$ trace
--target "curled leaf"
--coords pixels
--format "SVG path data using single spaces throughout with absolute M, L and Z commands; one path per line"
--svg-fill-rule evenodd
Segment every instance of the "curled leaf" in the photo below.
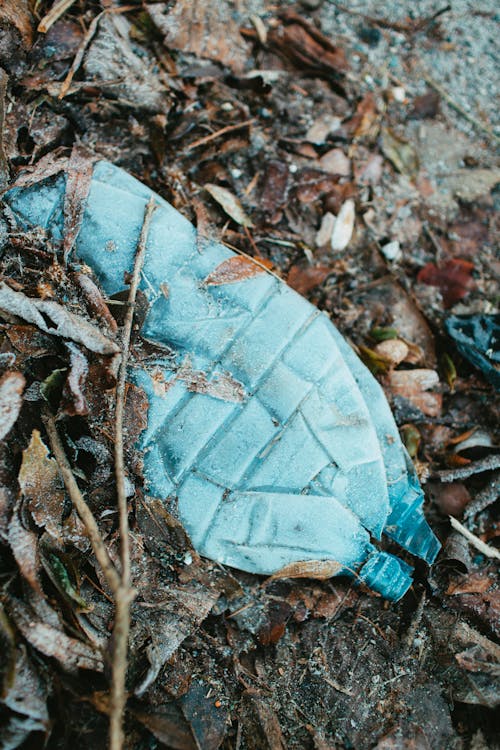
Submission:
M 0 309 L 6 311 L 11 315 L 15 315 L 36 326 L 47 333 L 69 339 L 86 346 L 89 350 L 102 354 L 113 354 L 119 351 L 118 345 L 106 336 L 94 325 L 82 317 L 70 312 L 63 306 L 54 301 L 27 297 L 24 293 L 12 290 L 5 282 L 0 282 Z
M 218 185 L 207 183 L 204 187 L 221 207 L 227 215 L 240 225 L 244 227 L 252 227 L 253 223 L 244 210 L 238 198 L 226 188 Z
M 343 568 L 342 564 L 332 560 L 307 560 L 305 561 L 298 561 L 285 566 L 270 576 L 267 581 L 284 578 L 294 579 L 299 578 L 311 578 L 317 580 L 325 580 L 338 574 Z

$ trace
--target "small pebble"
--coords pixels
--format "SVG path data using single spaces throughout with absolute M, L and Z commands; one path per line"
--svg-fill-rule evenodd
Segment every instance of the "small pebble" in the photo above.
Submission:
M 398 240 L 394 240 L 386 244 L 381 247 L 381 251 L 384 256 L 387 260 L 394 261 L 399 260 L 402 256 L 400 245 Z
M 409 347 L 405 342 L 399 339 L 389 339 L 379 343 L 375 348 L 376 352 L 385 359 L 389 361 L 392 366 L 396 366 L 405 360 L 409 352 Z
M 343 204 L 336 219 L 332 234 L 331 243 L 332 249 L 337 251 L 344 250 L 350 242 L 354 228 L 355 214 L 355 204 L 353 199 L 348 199 Z

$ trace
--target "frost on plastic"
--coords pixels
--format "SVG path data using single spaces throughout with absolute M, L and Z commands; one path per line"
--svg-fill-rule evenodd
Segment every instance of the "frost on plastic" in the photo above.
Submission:
M 412 583 L 410 565 L 376 548 L 383 532 L 402 547 L 432 564 L 440 546 L 422 515 L 423 495 L 381 389 L 327 317 L 279 280 L 264 271 L 219 283 L 207 283 L 235 254 L 219 243 L 196 244 L 196 229 L 164 200 L 156 196 L 159 207 L 152 217 L 141 287 L 150 304 L 141 335 L 163 348 L 165 355 L 130 373 L 149 398 L 148 426 L 141 439 L 148 492 L 169 502 L 201 554 L 225 564 L 254 573 L 271 574 L 296 561 L 333 560 L 387 598 L 398 600 Z M 96 165 L 84 218 L 75 246 L 76 257 L 93 268 L 108 296 L 125 289 L 124 272 L 131 270 L 150 190 L 125 172 L 104 161 Z M 29 188 L 13 190 L 6 199 L 24 226 L 41 225 L 56 239 L 61 238 L 65 179 L 62 175 Z

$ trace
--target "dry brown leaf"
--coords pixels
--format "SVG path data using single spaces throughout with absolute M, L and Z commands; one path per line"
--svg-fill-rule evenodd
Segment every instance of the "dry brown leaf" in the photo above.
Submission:
M 23 393 L 26 382 L 24 377 L 20 372 L 10 371 L 4 374 L 0 379 L 0 440 L 3 440 L 10 431 L 15 423 L 19 414 L 23 401 Z
M 495 584 L 495 574 L 488 570 L 483 570 L 460 578 L 460 579 L 451 581 L 445 593 L 449 596 L 454 596 L 464 594 L 470 594 L 483 593 L 491 589 Z
M 31 12 L 29 0 L 3 0 L 0 4 L 0 26 L 11 24 L 15 26 L 21 37 L 24 46 L 27 50 L 32 46 L 33 40 L 33 16 Z
M 227 189 L 219 185 L 207 183 L 203 186 L 223 209 L 225 213 L 237 223 L 245 227 L 252 227 L 253 223 L 244 210 L 238 198 Z
M 57 149 L 47 154 L 39 159 L 35 165 L 25 168 L 21 174 L 16 179 L 14 183 L 11 187 L 16 188 L 29 187 L 37 183 L 61 173 L 66 170 L 68 162 L 67 149 Z
M 283 735 L 278 717 L 270 704 L 270 700 L 260 690 L 253 688 L 248 688 L 243 694 L 243 711 L 253 713 L 256 719 L 251 719 L 244 722 L 244 726 L 256 727 L 253 731 L 250 746 L 272 750 L 286 750 L 287 746 Z
M 90 350 L 102 354 L 116 354 L 119 350 L 118 345 L 106 336 L 94 325 L 82 317 L 70 312 L 63 306 L 52 300 L 42 300 L 28 297 L 21 292 L 14 291 L 4 282 L 0 282 L 0 309 L 19 317 L 39 327 L 44 332 L 70 339 L 85 346 Z M 49 317 L 50 324 L 46 322 Z
M 357 105 L 355 113 L 348 123 L 348 127 L 354 139 L 360 139 L 366 136 L 373 138 L 377 135 L 379 127 L 378 123 L 379 117 L 376 105 L 374 94 L 370 92 L 364 96 L 362 100 Z
M 342 569 L 344 565 L 332 560 L 307 560 L 294 562 L 284 567 L 270 576 L 265 583 L 276 579 L 287 578 L 291 579 L 302 578 L 310 578 L 318 580 L 326 580 L 338 574 Z
M 34 429 L 29 446 L 23 452 L 23 457 L 18 479 L 22 494 L 25 499 L 28 508 L 37 526 L 45 529 L 55 539 L 61 540 L 61 530 L 65 501 L 64 485 L 55 459 L 49 457 L 47 448 L 43 442 L 39 431 Z
M 331 272 L 331 268 L 323 265 L 302 267 L 298 265 L 293 265 L 290 269 L 287 278 L 287 284 L 300 294 L 304 295 L 322 283 L 328 276 Z
M 247 51 L 245 42 L 239 32 L 239 27 L 234 18 L 234 5 L 226 0 L 177 0 L 173 7 L 163 3 L 148 4 L 147 10 L 154 23 L 165 36 L 164 42 L 167 47 L 191 53 L 200 58 L 205 58 L 216 61 L 230 68 L 235 73 L 240 73 L 244 70 L 247 59 Z
M 63 390 L 62 397 L 62 410 L 70 416 L 80 415 L 83 416 L 88 414 L 88 407 L 85 396 L 83 391 L 88 372 L 88 363 L 86 357 L 75 344 L 68 342 L 67 347 L 70 352 L 70 367 Z
M 26 640 L 36 649 L 46 656 L 56 658 L 68 672 L 78 669 L 88 669 L 103 672 L 103 662 L 100 654 L 91 646 L 75 638 L 70 637 L 50 624 L 40 621 L 32 610 L 19 600 L 10 597 L 7 601 L 9 612 L 17 627 Z
M 444 306 L 447 308 L 451 307 L 458 301 L 464 297 L 474 286 L 474 281 L 472 275 L 474 268 L 474 264 L 460 258 L 449 258 L 437 267 L 434 263 L 427 263 L 419 272 L 417 278 L 417 282 L 432 286 L 437 286 L 442 294 Z
M 417 175 L 419 167 L 419 161 L 416 151 L 410 143 L 401 139 L 389 128 L 384 128 L 382 132 L 382 150 L 387 159 L 391 162 L 398 172 L 413 178 Z
M 99 288 L 94 282 L 90 276 L 82 272 L 75 272 L 74 278 L 83 292 L 86 301 L 91 311 L 101 319 L 105 323 L 112 334 L 116 333 L 118 327 L 115 319 L 111 314 L 108 306 L 106 303 L 102 293 Z
M 86 148 L 78 144 L 73 147 L 66 170 L 67 174 L 66 187 L 64 198 L 64 233 L 63 248 L 64 258 L 67 259 L 77 238 L 82 223 L 93 174 L 93 167 L 95 160 Z
M 206 278 L 203 283 L 207 286 L 229 284 L 244 281 L 257 275 L 257 274 L 265 272 L 264 268 L 246 256 L 236 255 L 220 263 Z
M 283 24 L 270 30 L 268 34 L 268 45 L 299 68 L 303 74 L 313 74 L 326 77 L 334 82 L 339 80 L 348 68 L 347 60 L 343 49 L 333 44 L 330 38 L 321 33 L 316 27 L 309 23 L 301 16 L 290 9 L 280 14 Z M 336 87 L 339 93 L 346 94 L 338 84 Z
M 104 13 L 93 20 L 99 19 L 98 28 L 84 57 L 84 68 L 88 78 L 93 79 L 106 96 L 125 103 L 137 114 L 143 112 L 167 114 L 171 106 L 171 97 L 169 88 L 160 72 L 152 73 L 157 62 L 146 47 L 140 45 L 137 39 L 133 39 L 133 29 L 124 14 Z M 64 83 L 59 89 L 56 95 L 60 96 L 64 91 Z M 91 23 L 89 33 L 93 32 L 95 28 Z M 74 91 L 72 86 L 68 93 Z
M 460 482 L 451 482 L 449 483 L 440 483 L 433 486 L 432 493 L 436 504 L 442 513 L 446 515 L 451 515 L 460 518 L 464 510 L 471 500 L 471 496 L 468 490 L 464 484 Z

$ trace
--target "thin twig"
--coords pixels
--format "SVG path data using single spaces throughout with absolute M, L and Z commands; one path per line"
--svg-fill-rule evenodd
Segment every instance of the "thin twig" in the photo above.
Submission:
M 41 33 L 46 33 L 55 22 L 74 4 L 76 0 L 58 0 L 49 11 L 42 19 L 37 27 L 37 31 Z
M 9 163 L 6 154 L 4 144 L 5 109 L 6 97 L 7 92 L 8 76 L 3 69 L 0 68 L 0 189 L 6 188 L 10 180 L 9 179 Z
M 58 97 L 59 100 L 63 99 L 69 90 L 75 74 L 78 70 L 82 62 L 85 52 L 97 29 L 98 23 L 106 11 L 102 11 L 91 21 L 90 25 L 81 42 L 68 72 L 62 84 Z
M 127 369 L 136 297 L 145 256 L 148 234 L 152 216 L 156 206 L 152 197 L 146 207 L 143 224 L 138 244 L 130 287 L 122 343 L 122 356 L 116 392 L 115 433 L 115 467 L 119 521 L 121 572 L 121 582 L 115 598 L 115 621 L 113 633 L 114 644 L 112 670 L 110 723 L 110 750 L 121 750 L 124 740 L 123 721 L 126 699 L 125 682 L 126 678 L 128 642 L 130 626 L 130 605 L 134 595 L 130 585 L 130 545 L 127 501 L 125 481 L 125 470 L 123 434 Z
M 234 125 L 230 125 L 223 128 L 209 135 L 199 139 L 186 146 L 185 151 L 188 151 L 210 142 L 227 133 L 233 131 L 249 126 L 255 122 L 255 118 L 250 119 Z
M 495 548 L 489 545 L 488 545 L 471 532 L 454 517 L 450 516 L 450 520 L 452 527 L 468 540 L 468 542 L 484 555 L 489 558 L 500 560 L 500 552 Z
M 96 521 L 79 488 L 66 455 L 58 433 L 54 418 L 47 410 L 42 415 L 52 451 L 57 462 L 67 491 L 71 500 L 89 535 L 93 551 L 111 589 L 114 595 L 119 589 L 121 584 L 120 577 L 108 553 Z

